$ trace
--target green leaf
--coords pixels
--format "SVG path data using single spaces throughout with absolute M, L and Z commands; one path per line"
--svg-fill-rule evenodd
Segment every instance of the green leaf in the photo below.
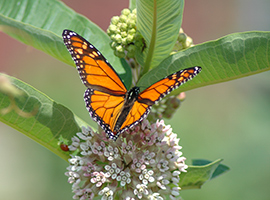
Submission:
M 146 0 L 137 0 L 137 29 L 142 35 L 145 41 L 146 47 L 144 51 L 136 53 L 136 58 L 139 63 L 144 67 L 142 75 L 150 69 L 155 67 L 170 54 L 175 43 L 181 26 L 184 2 L 183 0 L 156 0 L 152 1 Z
M 75 66 L 75 65 L 63 42 L 62 33 L 64 29 L 69 29 L 74 31 L 86 38 L 91 43 L 99 49 L 109 61 L 115 69 L 120 75 L 127 87 L 130 87 L 131 83 L 131 70 L 130 68 L 124 59 L 120 59 L 115 56 L 109 44 L 110 40 L 106 33 L 95 24 L 86 18 L 68 7 L 63 3 L 57 0 L 0 0 L 0 30 L 14 38 L 24 43 L 40 50 L 70 65 Z
M 62 158 L 66 160 L 69 158 L 69 154 L 61 150 L 58 145 L 59 137 L 61 136 L 66 139 L 71 140 L 69 139 L 81 130 L 81 126 L 89 126 L 74 114 L 66 107 L 54 101 L 44 94 L 27 84 L 17 79 L 0 73 L 2 87 L 0 89 L 0 121 L 23 133 L 32 139 L 50 150 Z M 16 86 L 15 91 L 21 95 L 12 95 L 12 89 L 7 89 L 5 93 L 5 88 L 9 88 L 13 86 Z M 13 85 L 9 84 L 10 81 Z
M 187 172 L 185 173 L 181 173 L 180 175 L 180 179 L 179 186 L 183 189 L 181 190 L 187 189 L 191 189 L 200 188 L 205 182 L 214 178 L 228 171 L 229 169 L 227 166 L 220 164 L 222 161 L 222 159 L 215 160 L 217 161 L 212 162 L 205 160 L 195 160 L 193 161 L 193 165 L 188 166 Z
M 196 77 L 193 80 L 186 83 L 178 89 L 172 92 L 172 94 L 179 94 L 180 92 L 204 86 L 218 83 L 240 78 L 262 72 L 270 69 L 270 32 L 244 32 L 242 33 L 237 33 L 228 35 L 217 40 L 206 42 L 187 49 L 171 56 L 166 59 L 158 66 L 143 76 L 138 83 L 139 86 L 146 87 L 167 76 L 182 69 L 194 66 L 202 66 L 202 72 Z
M 136 8 L 136 0 L 129 0 L 129 9 L 132 10 Z
M 229 170 L 229 167 L 225 166 L 227 165 L 219 164 L 217 168 L 215 170 L 211 177 L 211 179 L 215 178 L 220 175 Z M 211 161 L 202 159 L 193 159 L 192 161 L 192 165 L 195 166 L 200 166 L 207 165 L 211 163 Z

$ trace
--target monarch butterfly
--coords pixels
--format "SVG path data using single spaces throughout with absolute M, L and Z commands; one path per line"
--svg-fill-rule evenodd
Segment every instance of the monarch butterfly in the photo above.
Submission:
M 69 51 L 75 63 L 81 79 L 83 83 L 87 88 L 84 95 L 84 99 L 88 110 L 92 119 L 97 122 L 110 138 L 116 140 L 121 133 L 130 128 L 136 125 L 144 119 L 150 111 L 152 105 L 156 103 L 173 90 L 177 88 L 181 85 L 195 76 L 201 71 L 201 67 L 197 66 L 178 71 L 160 80 L 141 92 L 139 87 L 136 86 L 128 91 L 120 78 L 108 61 L 104 57 L 95 47 L 82 37 L 73 31 L 68 30 L 64 30 L 62 35 L 64 43 Z

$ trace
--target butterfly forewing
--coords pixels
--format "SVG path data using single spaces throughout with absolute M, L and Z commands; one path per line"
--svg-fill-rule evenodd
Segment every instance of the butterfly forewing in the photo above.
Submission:
M 143 102 L 147 103 L 148 105 L 152 105 L 154 104 L 168 94 L 173 90 L 177 88 L 181 85 L 190 80 L 195 76 L 201 71 L 201 67 L 194 67 L 182 70 L 181 70 L 164 78 L 150 86 L 139 94 L 138 101 L 142 103 Z
M 70 52 L 79 72 L 79 74 L 83 82 L 87 87 L 106 92 L 113 92 L 119 95 L 124 95 L 127 91 L 125 86 L 117 74 L 108 62 L 98 50 L 91 44 L 86 40 L 74 32 L 68 30 L 64 30 L 63 35 L 64 42 Z

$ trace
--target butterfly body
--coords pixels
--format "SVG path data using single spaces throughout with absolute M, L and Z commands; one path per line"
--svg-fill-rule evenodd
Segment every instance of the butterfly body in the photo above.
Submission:
M 119 116 L 116 122 L 113 132 L 117 133 L 117 131 L 118 133 L 127 116 L 133 106 L 135 102 L 136 101 L 137 101 L 139 93 L 140 92 L 139 87 L 135 87 L 137 86 L 134 87 L 126 93 L 124 104 L 121 111 Z
M 144 119 L 149 113 L 152 105 L 156 103 L 173 90 L 177 88 L 181 85 L 195 76 L 201 71 L 201 67 L 193 67 L 178 71 L 164 78 L 142 91 L 136 86 L 128 91 L 120 78 L 111 65 L 95 47 L 82 37 L 73 31 L 67 30 L 63 30 L 63 40 L 75 63 L 83 84 L 88 88 L 85 93 L 84 98 L 87 108 L 92 119 L 98 123 L 111 139 L 116 140 L 118 136 L 126 130 L 136 125 Z

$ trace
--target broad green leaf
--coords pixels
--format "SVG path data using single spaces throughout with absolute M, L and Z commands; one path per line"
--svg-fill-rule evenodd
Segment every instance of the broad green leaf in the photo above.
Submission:
M 57 143 L 60 136 L 68 140 L 78 132 L 81 128 L 81 126 L 87 126 L 87 124 L 70 111 L 68 108 L 54 101 L 44 94 L 27 84 L 17 79 L 0 73 L 1 80 L 0 97 L 0 121 L 21 132 L 32 139 L 50 150 L 62 158 L 66 160 L 70 157 L 68 154 L 62 151 Z M 5 88 L 12 86 L 15 86 L 21 94 L 15 97 L 9 94 L 10 90 L 8 92 L 4 92 Z M 13 84 L 8 84 L 9 80 Z M 4 83 L 8 85 L 3 87 Z M 13 107 L 9 106 L 13 105 Z
M 186 189 L 190 189 L 199 188 L 207 181 L 212 179 L 224 173 L 230 169 L 227 166 L 220 164 L 222 161 L 222 159 L 215 160 L 217 161 L 212 162 L 204 160 L 195 160 L 193 161 L 193 165 L 188 166 L 187 172 L 185 173 L 181 173 L 180 176 L 180 180 L 179 185 L 182 189 L 182 190 Z
M 115 69 L 120 75 L 127 87 L 130 87 L 131 83 L 131 70 L 125 60 L 115 57 L 112 50 L 109 45 L 110 40 L 106 33 L 95 24 L 86 18 L 68 7 L 63 3 L 57 0 L 0 0 L 0 30 L 23 43 L 34 47 L 70 65 L 75 66 L 62 40 L 62 33 L 64 29 L 69 29 L 74 31 L 86 38 L 91 43 L 99 49 L 109 61 Z
M 177 39 L 178 34 L 181 26 L 184 2 L 183 0 L 155 0 L 151 1 L 147 0 L 137 0 L 137 29 L 142 35 L 145 41 L 146 49 L 142 52 L 137 52 L 136 57 L 137 61 L 144 67 L 143 74 L 147 72 L 150 69 L 158 66 L 161 61 L 168 57 Z
M 201 66 L 202 70 L 200 74 L 191 81 L 186 83 L 178 89 L 171 93 L 173 94 L 177 94 L 181 92 L 200 87 L 227 81 L 259 73 L 270 69 L 270 32 L 245 32 L 241 33 L 237 33 L 228 35 L 217 40 L 206 42 L 187 49 L 171 56 L 164 60 L 160 65 L 143 76 L 137 84 L 142 87 L 146 87 L 163 78 L 166 76 L 182 69 L 194 66 Z

